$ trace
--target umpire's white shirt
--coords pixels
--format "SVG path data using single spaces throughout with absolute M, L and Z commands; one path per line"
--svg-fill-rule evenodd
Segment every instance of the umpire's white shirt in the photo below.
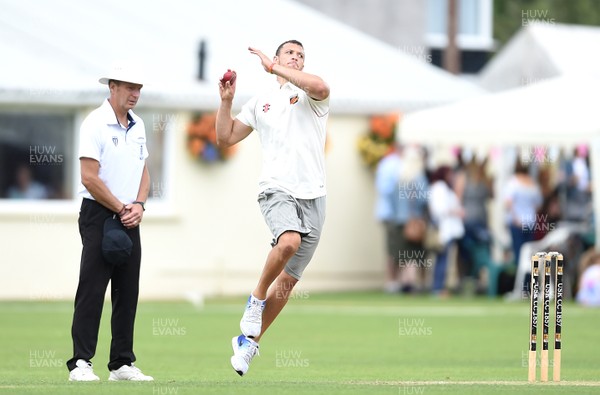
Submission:
M 79 158 L 89 158 L 97 160 L 100 164 L 99 171 L 99 177 L 113 194 L 123 203 L 128 204 L 136 200 L 138 193 L 145 161 L 148 155 L 144 122 L 130 110 L 128 114 L 129 124 L 128 128 L 121 126 L 107 98 L 101 106 L 90 113 L 83 122 L 80 129 Z M 94 199 L 84 186 L 80 183 L 78 194 L 84 198 Z
M 280 87 L 278 83 L 274 88 L 249 100 L 243 107 L 237 119 L 256 130 L 259 134 L 263 153 L 262 170 L 259 182 L 259 193 L 271 187 L 281 189 L 298 199 L 312 199 L 326 195 L 326 186 L 324 150 L 326 135 L 326 124 L 329 112 L 329 99 L 318 101 L 311 98 L 302 90 L 288 82 Z

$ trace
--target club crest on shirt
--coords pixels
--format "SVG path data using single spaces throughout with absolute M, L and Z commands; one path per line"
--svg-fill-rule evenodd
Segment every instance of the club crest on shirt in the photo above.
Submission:
M 119 146 L 118 145 L 118 143 L 119 141 L 117 136 L 113 136 L 112 139 L 112 141 L 115 147 Z
M 291 96 L 289 100 L 291 105 L 296 104 L 298 102 L 299 98 L 298 94 L 294 94 L 296 95 Z
M 265 114 L 268 110 L 269 112 L 270 106 L 271 105 L 267 103 L 263 105 L 263 111 Z

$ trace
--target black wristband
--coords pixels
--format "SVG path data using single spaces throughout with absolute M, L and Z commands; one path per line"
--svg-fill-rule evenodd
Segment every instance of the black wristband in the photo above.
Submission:
M 131 203 L 134 204 L 138 204 L 142 206 L 143 211 L 145 211 L 145 203 L 141 201 L 135 201 Z

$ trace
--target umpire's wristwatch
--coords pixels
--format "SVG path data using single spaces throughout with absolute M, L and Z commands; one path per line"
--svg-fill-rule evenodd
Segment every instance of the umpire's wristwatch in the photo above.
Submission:
M 131 204 L 137 204 L 141 205 L 141 206 L 144 212 L 145 210 L 145 203 L 141 201 L 135 201 Z

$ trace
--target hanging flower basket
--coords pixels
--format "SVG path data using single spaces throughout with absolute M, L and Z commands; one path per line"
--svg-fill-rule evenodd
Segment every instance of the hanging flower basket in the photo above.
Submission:
M 226 161 L 234 154 L 235 150 L 234 146 L 223 149 L 217 146 L 216 141 L 216 131 L 215 127 L 216 117 L 216 113 L 200 113 L 194 115 L 187 127 L 187 146 L 188 150 L 192 156 L 199 161 L 205 163 L 213 163 Z
M 399 114 L 392 114 L 371 116 L 369 124 L 369 129 L 364 135 L 360 137 L 357 144 L 359 153 L 364 164 L 371 169 L 374 169 L 379 161 L 392 150 L 396 137 L 396 130 L 399 119 Z

